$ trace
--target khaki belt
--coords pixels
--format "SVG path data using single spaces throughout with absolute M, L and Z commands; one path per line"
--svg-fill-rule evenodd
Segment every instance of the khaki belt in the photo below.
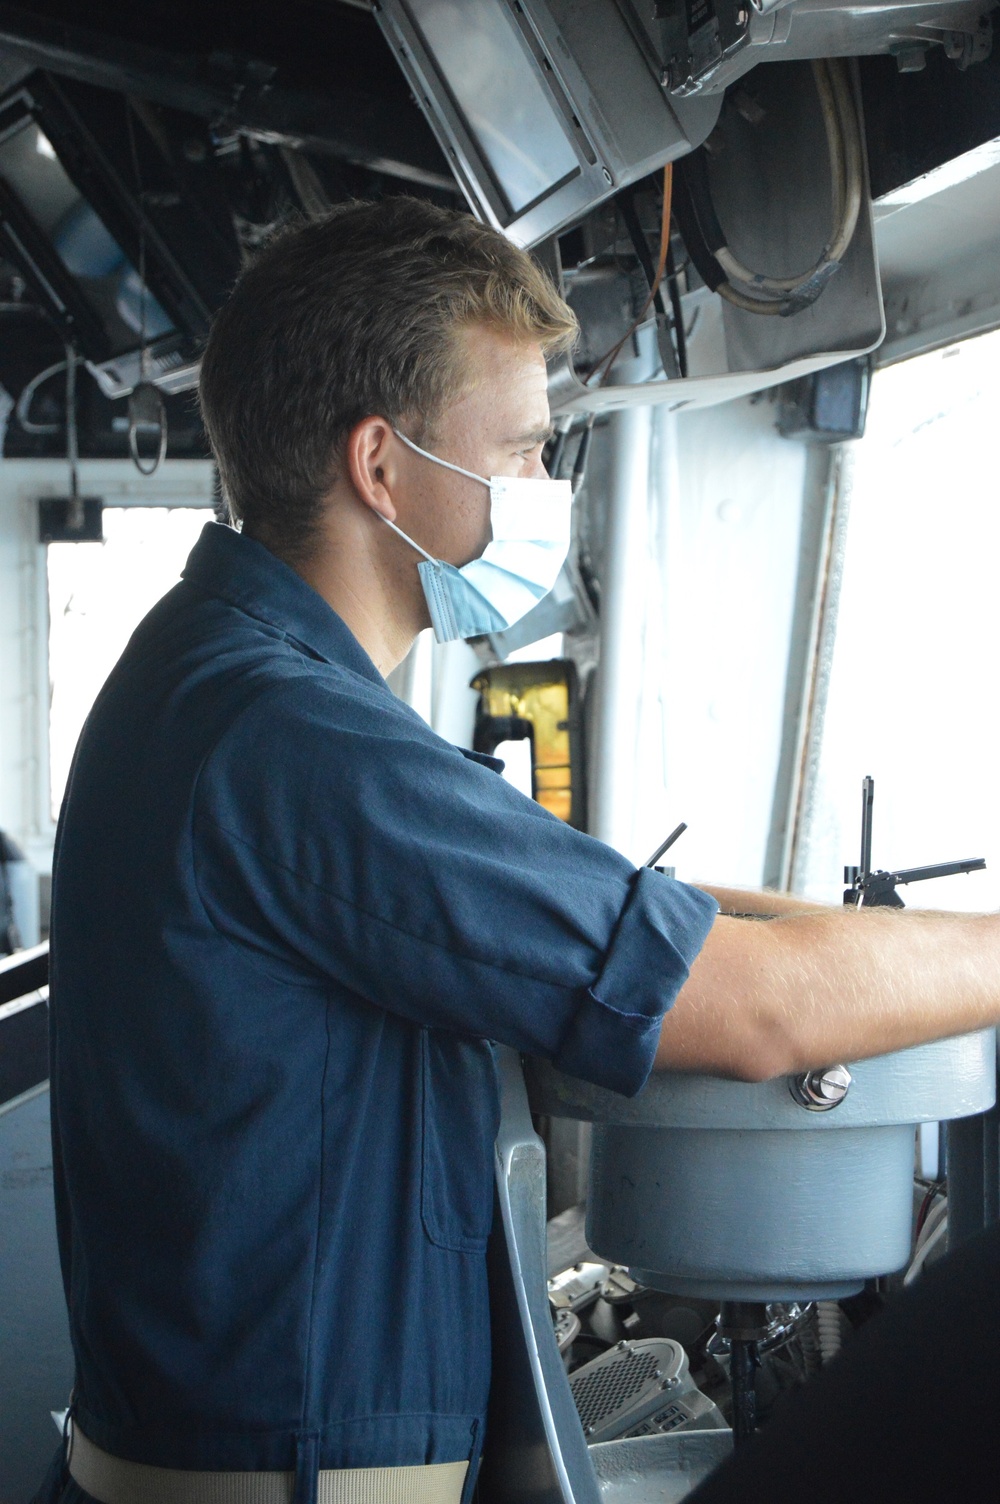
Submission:
M 77 1484 L 101 1504 L 292 1504 L 295 1473 L 276 1471 L 199 1471 L 157 1467 L 124 1460 L 102 1451 L 74 1426 L 69 1457 L 69 1472 Z M 468 1464 L 467 1460 L 445 1464 L 322 1470 L 318 1474 L 318 1504 L 460 1504 Z

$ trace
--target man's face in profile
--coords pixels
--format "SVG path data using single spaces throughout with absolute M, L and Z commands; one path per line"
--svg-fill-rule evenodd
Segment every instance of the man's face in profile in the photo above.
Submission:
M 539 344 L 514 340 L 488 326 L 474 325 L 458 332 L 468 384 L 445 409 L 421 446 L 436 456 L 486 479 L 493 475 L 545 478 L 540 453 L 551 431 L 545 362 Z M 405 468 L 408 518 L 413 536 L 430 555 L 460 567 L 481 555 L 490 540 L 490 494 L 485 485 L 430 462 L 401 445 L 400 470 Z

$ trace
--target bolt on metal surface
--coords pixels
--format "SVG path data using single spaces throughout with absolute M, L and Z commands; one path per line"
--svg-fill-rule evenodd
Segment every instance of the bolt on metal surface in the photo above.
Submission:
M 807 1109 L 813 1111 L 828 1111 L 838 1106 L 846 1096 L 853 1078 L 845 1065 L 840 1064 L 817 1069 L 789 1078 L 789 1089 L 794 1100 Z

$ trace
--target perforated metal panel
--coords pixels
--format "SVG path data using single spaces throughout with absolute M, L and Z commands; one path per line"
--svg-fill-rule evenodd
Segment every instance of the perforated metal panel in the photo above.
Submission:
M 596 1360 L 571 1377 L 570 1384 L 585 1432 L 602 1427 L 618 1411 L 631 1408 L 630 1403 L 652 1382 L 660 1389 L 660 1370 L 655 1353 L 627 1348 L 622 1351 L 616 1350 L 606 1359 Z
M 624 1437 L 645 1436 L 678 1430 L 725 1428 L 725 1421 L 715 1405 L 699 1390 L 690 1377 L 687 1357 L 679 1342 L 658 1338 L 623 1342 L 570 1375 L 570 1387 L 587 1441 L 592 1445 Z

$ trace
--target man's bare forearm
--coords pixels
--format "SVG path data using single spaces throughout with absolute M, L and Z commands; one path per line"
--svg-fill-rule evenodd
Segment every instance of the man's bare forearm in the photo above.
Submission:
M 661 1069 L 691 1070 L 755 1081 L 840 1060 L 863 1058 L 993 1025 L 1000 1020 L 1000 916 L 819 908 L 800 914 L 783 914 L 767 925 L 720 914 L 675 1003 L 663 1022 L 656 1064 Z
M 731 917 L 750 916 L 758 918 L 828 912 L 829 906 L 813 903 L 796 895 L 767 890 L 747 890 L 696 883 L 693 884 L 711 895 L 719 904 L 721 913 Z

